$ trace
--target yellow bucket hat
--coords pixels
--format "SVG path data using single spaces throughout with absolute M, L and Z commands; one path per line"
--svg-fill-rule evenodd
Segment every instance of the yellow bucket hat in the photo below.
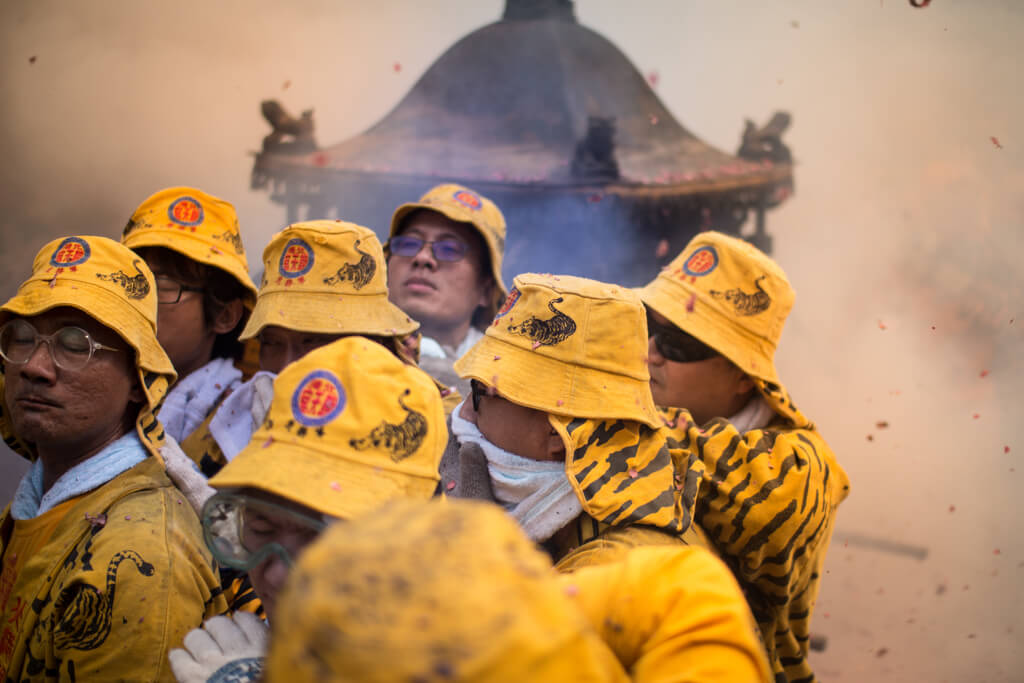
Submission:
M 779 378 L 774 363 L 774 357 L 785 321 L 794 303 L 795 293 L 781 267 L 765 254 L 746 241 L 709 230 L 694 237 L 683 251 L 650 283 L 637 291 L 645 304 L 668 319 L 672 324 L 719 352 L 756 381 L 759 390 L 776 410 L 798 423 L 806 421 L 793 404 Z
M 430 501 L 395 501 L 352 523 L 332 525 L 302 556 L 291 573 L 273 624 L 274 633 L 288 637 L 272 637 L 266 664 L 267 682 L 299 681 L 457 681 L 616 682 L 630 679 L 543 555 L 500 508 L 474 501 Z
M 406 216 L 417 209 L 428 209 L 442 214 L 451 220 L 472 225 L 483 238 L 489 251 L 492 274 L 496 286 L 488 316 L 492 318 L 508 294 L 501 274 L 506 236 L 506 224 L 503 214 L 492 201 L 464 186 L 449 183 L 436 186 L 423 195 L 418 202 L 401 204 L 395 211 L 392 218 L 389 237 L 394 237 Z
M 48 242 L 35 256 L 32 275 L 20 286 L 16 294 L 0 308 L 0 325 L 13 316 L 35 316 L 57 307 L 67 306 L 80 310 L 117 333 L 134 349 L 140 382 L 147 401 L 137 420 L 137 429 L 142 440 L 154 454 L 163 441 L 163 429 L 155 417 L 156 410 L 176 375 L 170 360 L 156 339 L 157 302 L 155 280 L 150 270 L 139 256 L 121 244 L 105 237 L 89 236 L 72 236 Z M 2 424 L 5 438 L 9 436 L 11 426 Z M 21 453 L 30 457 L 35 454 Z
M 477 379 L 516 403 L 549 413 L 574 417 L 635 420 L 656 428 L 660 424 L 650 391 L 647 364 L 646 313 L 637 295 L 624 287 L 577 277 L 529 274 L 516 276 L 513 288 L 484 335 L 453 367 L 461 377 Z
M 240 336 L 242 340 L 254 337 L 266 326 L 271 325 L 307 332 L 329 334 L 362 334 L 378 336 L 396 336 L 409 334 L 420 326 L 388 300 L 386 269 L 382 246 L 372 230 L 352 223 L 330 220 L 316 220 L 293 224 L 274 235 L 263 253 L 264 275 L 255 308 Z
M 195 188 L 185 187 L 174 187 L 162 190 L 147 198 L 134 212 L 124 229 L 121 241 L 127 248 L 160 247 L 170 249 L 200 263 L 221 269 L 235 278 L 249 292 L 245 306 L 251 310 L 256 298 L 256 287 L 249 274 L 246 256 L 239 229 L 237 214 L 232 204 Z
M 438 466 L 448 438 L 442 399 L 432 379 L 419 369 L 404 363 L 382 346 L 362 337 L 346 337 L 313 351 L 285 368 L 274 382 L 274 396 L 265 422 L 254 434 L 248 446 L 209 481 L 214 488 L 257 488 L 312 508 L 330 516 L 349 519 L 391 498 L 431 498 L 439 479 Z

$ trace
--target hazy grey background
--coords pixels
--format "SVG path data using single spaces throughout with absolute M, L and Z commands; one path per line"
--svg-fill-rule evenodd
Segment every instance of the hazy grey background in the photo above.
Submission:
M 764 122 L 776 108 L 790 110 L 795 122 L 786 138 L 797 160 L 795 197 L 768 216 L 776 252 L 799 294 L 776 363 L 798 404 L 817 421 L 852 479 L 852 495 L 843 505 L 812 630 L 829 637 L 828 650 L 813 659 L 823 681 L 996 681 L 1024 679 L 1020 641 L 1024 544 L 1020 539 L 1024 448 L 1022 436 L 1022 217 L 1024 213 L 1024 93 L 1021 88 L 1024 5 L 1011 0 L 934 0 L 929 8 L 914 10 L 905 0 L 768 1 L 578 0 L 578 20 L 614 41 L 643 73 L 658 72 L 657 93 L 686 127 L 720 149 L 735 150 L 745 116 Z M 269 129 L 259 115 L 259 100 L 277 96 L 292 112 L 314 107 L 319 144 L 329 145 L 364 130 L 393 106 L 436 57 L 460 36 L 501 16 L 500 0 L 225 2 L 170 2 L 5 0 L 0 6 L 0 160 L 1 297 L 12 295 L 40 245 L 57 236 L 85 232 L 117 237 L 134 206 L 157 188 L 194 184 L 236 203 L 252 265 L 284 219 L 283 209 L 248 189 L 251 155 Z M 846 539 L 862 534 L 928 549 L 926 560 L 872 551 Z M 14 455 L 2 454 L 5 499 L 23 468 Z

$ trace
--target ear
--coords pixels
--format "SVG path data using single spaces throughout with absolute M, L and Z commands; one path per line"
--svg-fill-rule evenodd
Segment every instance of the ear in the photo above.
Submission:
M 147 398 L 140 382 L 136 376 L 135 382 L 134 382 L 129 394 L 129 402 L 145 405 L 147 402 Z
M 216 334 L 222 334 L 230 332 L 235 328 L 241 319 L 244 311 L 244 305 L 242 299 L 234 299 L 223 306 L 212 323 L 211 330 Z
M 481 278 L 480 295 L 478 302 L 478 306 L 486 308 L 492 304 L 493 292 L 496 285 L 493 275 L 487 274 L 486 276 Z
M 736 389 L 735 393 L 738 395 L 744 395 L 749 394 L 754 391 L 756 386 L 754 379 L 738 368 L 736 368 L 739 375 L 736 382 Z

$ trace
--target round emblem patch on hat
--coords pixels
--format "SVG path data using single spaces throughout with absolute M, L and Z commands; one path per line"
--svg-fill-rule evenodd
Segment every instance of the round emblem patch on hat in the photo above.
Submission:
M 463 189 L 455 192 L 453 198 L 461 204 L 474 211 L 479 211 L 483 206 L 481 198 L 474 193 L 468 190 Z
M 279 261 L 279 283 L 283 277 L 289 280 L 285 285 L 290 285 L 292 280 L 297 278 L 300 282 L 304 282 L 304 276 L 312 269 L 314 262 L 314 253 L 311 247 L 303 240 L 299 238 L 292 238 L 286 244 Z
M 292 396 L 292 412 L 296 421 L 308 427 L 320 427 L 334 420 L 346 407 L 346 394 L 339 380 L 327 370 L 316 370 L 307 375 L 299 384 Z
M 51 257 L 50 262 L 52 267 L 58 268 L 58 272 L 64 268 L 70 268 L 74 270 L 76 266 L 81 265 L 89 259 L 91 252 L 88 243 L 83 239 L 76 237 L 69 237 L 62 241 Z
M 711 246 L 702 246 L 692 253 L 683 265 L 683 271 L 688 275 L 692 277 L 698 277 L 707 275 L 713 271 L 717 266 L 719 262 L 719 258 L 716 249 Z
M 502 305 L 495 315 L 495 320 L 496 320 L 506 315 L 513 308 L 520 298 L 521 294 L 518 288 L 514 287 L 509 293 Z
M 204 219 L 204 211 L 202 206 L 198 200 L 188 196 L 184 196 L 175 200 L 168 208 L 168 216 L 172 222 L 180 226 L 193 228 L 201 224 Z

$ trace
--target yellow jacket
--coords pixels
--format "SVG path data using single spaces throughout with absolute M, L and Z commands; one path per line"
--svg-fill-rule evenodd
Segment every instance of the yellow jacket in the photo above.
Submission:
M 108 680 L 173 681 L 166 654 L 206 618 L 225 612 L 227 605 L 220 591 L 219 577 L 202 539 L 200 524 L 192 508 L 166 476 L 161 461 L 151 457 L 106 484 L 74 500 L 42 549 L 25 560 L 3 608 L 0 643 L 0 661 L 5 662 L 7 679 L 38 681 Z M 0 519 L 0 555 L 5 549 L 15 523 L 7 508 Z
M 727 567 L 704 548 L 676 546 L 672 547 L 639 547 L 622 554 L 618 561 L 603 565 L 586 567 L 560 578 L 568 593 L 575 600 L 635 683 L 685 682 L 704 683 L 747 683 L 772 681 L 771 672 L 744 596 Z
M 831 450 L 810 422 L 792 406 L 776 411 L 785 416 L 765 428 L 742 433 L 726 420 L 716 419 L 699 428 L 686 410 L 670 408 L 663 415 L 675 441 L 670 444 L 678 468 L 694 458 L 703 465 L 695 518 L 743 588 L 759 627 L 774 671 L 790 681 L 811 681 L 814 677 L 806 658 L 809 640 L 809 620 L 818 592 L 826 550 L 830 541 L 836 508 L 849 492 L 849 479 Z

